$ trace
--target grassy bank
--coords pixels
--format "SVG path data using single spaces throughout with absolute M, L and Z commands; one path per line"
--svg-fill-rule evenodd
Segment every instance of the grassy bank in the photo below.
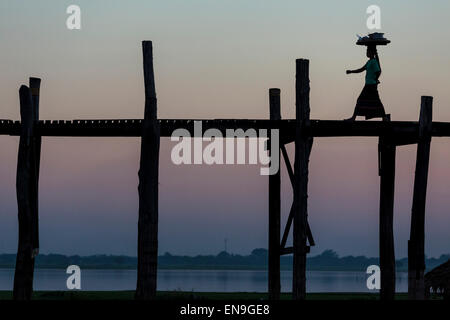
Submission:
M 33 294 L 33 300 L 132 300 L 134 296 L 134 291 L 45 291 L 38 291 Z M 248 293 L 244 292 L 228 293 L 206 292 L 192 292 L 170 291 L 159 291 L 157 294 L 157 300 L 248 300 L 263 300 L 267 299 L 267 293 Z M 379 295 L 375 293 L 309 293 L 306 300 L 378 300 Z M 0 291 L 0 300 L 8 300 L 12 299 L 12 291 Z M 407 300 L 407 293 L 399 293 L 395 295 L 397 300 Z M 291 294 L 285 293 L 280 295 L 282 300 L 291 300 Z

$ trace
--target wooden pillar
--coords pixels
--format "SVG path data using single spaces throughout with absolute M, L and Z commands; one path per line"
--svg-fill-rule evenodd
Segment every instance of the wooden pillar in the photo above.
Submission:
M 280 212 L 281 202 L 280 198 L 281 186 L 280 170 L 275 174 L 269 176 L 269 241 L 268 246 L 269 250 L 268 257 L 268 277 L 269 299 L 274 300 L 278 300 L 280 297 L 281 284 L 280 286 Z M 269 90 L 270 120 L 281 120 L 280 105 L 280 89 L 273 88 Z M 280 159 L 280 151 L 279 149 L 275 151 L 278 152 L 278 159 Z M 271 150 L 270 143 L 269 145 L 269 150 Z
M 33 174 L 33 178 L 34 182 L 33 187 L 34 189 L 32 193 L 33 198 L 32 201 L 33 205 L 32 216 L 32 222 L 33 228 L 32 232 L 33 250 L 33 257 L 37 256 L 39 252 L 39 183 L 40 161 L 41 148 L 42 140 L 41 136 L 37 134 L 32 137 L 33 162 L 32 164 Z M 32 117 L 35 126 L 39 120 L 39 107 L 40 89 L 41 79 L 33 77 L 29 79 L 29 83 L 30 91 L 32 96 L 33 108 L 33 112 Z
M 40 138 L 35 136 L 35 124 L 39 116 L 39 93 L 40 79 L 34 78 L 30 78 L 30 88 L 22 85 L 19 92 L 20 98 L 21 132 L 19 146 L 17 170 L 16 182 L 16 186 L 18 209 L 18 223 L 19 227 L 18 244 L 14 281 L 13 296 L 14 300 L 30 300 L 33 291 L 34 261 L 39 249 L 38 216 L 38 187 L 40 144 Z
M 394 202 L 395 176 L 396 145 L 386 136 L 382 136 L 379 142 L 379 164 L 380 186 L 380 200 L 379 223 L 379 243 L 380 257 L 381 283 L 380 298 L 383 300 L 393 300 L 395 295 L 395 260 L 394 243 L 393 224 Z
M 153 66 L 152 41 L 145 41 L 142 43 L 143 49 L 144 79 L 145 83 L 145 111 L 141 143 L 141 150 L 139 176 L 139 211 L 138 234 L 138 266 L 137 285 L 135 298 L 141 300 L 145 300 L 154 298 L 156 294 L 158 241 L 158 180 L 159 160 L 160 130 L 157 118 L 157 104 Z
M 310 112 L 309 95 L 310 91 L 309 76 L 309 60 L 301 59 L 296 59 L 296 125 L 294 173 L 295 177 L 294 190 L 293 247 L 293 299 L 297 300 L 301 300 L 305 299 L 306 293 L 306 276 L 307 232 L 307 218 L 308 178 L 309 168 L 308 170 L 309 158 L 313 139 L 303 134 L 304 127 L 309 124 L 310 116 Z
M 425 266 L 425 251 L 424 247 L 425 239 L 425 212 L 428 172 L 430 152 L 432 121 L 432 102 L 433 98 L 429 96 L 422 96 L 419 123 L 419 140 L 417 149 L 416 166 L 414 185 L 411 223 L 410 238 L 408 245 L 408 298 L 422 300 L 425 296 L 424 276 Z

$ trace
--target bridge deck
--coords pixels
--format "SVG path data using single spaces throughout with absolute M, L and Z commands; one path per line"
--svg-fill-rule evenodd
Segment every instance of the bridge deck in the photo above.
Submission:
M 143 119 L 118 119 L 116 120 L 47 120 L 39 121 L 36 127 L 36 135 L 52 137 L 62 136 L 71 137 L 141 137 Z M 356 121 L 352 123 L 340 120 L 311 120 L 309 125 L 305 127 L 305 133 L 314 137 L 335 137 L 358 136 L 375 137 L 387 134 L 400 139 L 417 139 L 419 132 L 418 122 L 408 121 L 392 121 L 388 122 L 376 121 Z M 175 129 L 183 128 L 189 131 L 192 137 L 194 133 L 194 121 L 202 121 L 202 131 L 213 128 L 218 129 L 225 137 L 226 129 L 256 129 L 280 129 L 280 135 L 285 142 L 294 141 L 296 123 L 294 119 L 284 120 L 240 119 L 159 119 L 161 130 L 161 137 L 170 137 Z M 21 125 L 20 121 L 0 120 L 0 135 L 19 136 Z M 450 122 L 433 122 L 432 136 L 439 137 L 450 137 Z

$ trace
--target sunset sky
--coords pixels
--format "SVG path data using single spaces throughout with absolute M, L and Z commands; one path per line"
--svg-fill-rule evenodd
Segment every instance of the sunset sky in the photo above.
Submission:
M 421 94 L 434 96 L 433 120 L 450 122 L 450 33 L 448 29 L 450 2 L 446 0 L 424 1 L 359 1 L 168 0 L 93 0 L 49 1 L 1 0 L 0 8 L 0 119 L 19 119 L 18 89 L 31 76 L 42 77 L 40 119 L 84 119 L 143 118 L 144 104 L 141 40 L 153 40 L 159 118 L 269 118 L 268 88 L 281 88 L 282 118 L 295 118 L 295 58 L 310 58 L 311 98 L 311 119 L 343 119 L 350 116 L 364 82 L 364 75 L 346 75 L 344 70 L 360 68 L 366 61 L 364 48 L 355 45 L 356 34 L 368 34 L 366 8 L 372 4 L 380 5 L 382 30 L 393 43 L 379 49 L 382 69 L 379 91 L 387 112 L 396 120 L 418 120 Z M 140 142 L 138 138 L 44 138 L 42 148 L 40 190 L 40 252 L 88 255 L 97 253 L 137 255 L 138 177 Z M 267 246 L 268 177 L 259 176 L 259 165 L 213 166 L 173 165 L 169 157 L 173 142 L 163 138 L 160 152 L 159 252 L 177 254 L 215 254 L 224 249 L 224 238 L 228 239 L 228 251 L 247 255 L 254 248 Z M 318 138 L 314 142 L 310 165 L 309 220 L 317 244 L 311 254 L 334 248 L 340 255 L 378 255 L 378 221 L 379 179 L 377 169 L 377 138 L 351 138 Z M 433 257 L 450 251 L 450 139 L 436 138 L 432 141 L 426 213 L 426 254 Z M 15 189 L 18 137 L 0 136 L 0 253 L 14 253 L 17 248 L 17 209 Z M 395 203 L 395 244 L 397 257 L 407 256 L 416 152 L 416 145 L 397 148 Z M 282 227 L 289 212 L 292 195 L 286 169 L 282 167 Z M 81 6 L 82 30 L 66 29 L 66 9 L 71 3 Z M 293 158 L 293 144 L 289 149 Z

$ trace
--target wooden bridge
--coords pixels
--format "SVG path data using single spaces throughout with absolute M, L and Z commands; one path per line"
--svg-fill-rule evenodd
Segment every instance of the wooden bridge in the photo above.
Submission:
M 348 137 L 352 136 L 371 137 L 377 137 L 387 134 L 392 134 L 398 141 L 405 140 L 405 143 L 417 143 L 419 139 L 419 123 L 412 121 L 392 121 L 388 122 L 362 121 L 349 122 L 338 120 L 315 120 L 311 119 L 309 123 L 303 127 L 303 133 L 312 137 Z M 36 121 L 34 125 L 36 135 L 51 137 L 142 137 L 143 119 L 84 119 L 82 120 L 45 120 Z M 218 129 L 225 137 L 226 129 L 257 129 L 279 129 L 281 139 L 286 143 L 295 141 L 296 119 L 282 120 L 240 119 L 157 119 L 161 137 L 170 137 L 173 131 L 180 128 L 188 130 L 194 137 L 194 121 L 202 121 L 203 132 L 209 129 Z M 20 136 L 21 130 L 21 122 L 0 119 L 0 135 Z M 432 122 L 431 137 L 450 137 L 450 122 Z
M 30 85 L 20 87 L 20 105 L 21 121 L 0 120 L 0 135 L 20 136 L 17 173 L 17 188 L 19 231 L 19 242 L 14 283 L 14 298 L 18 300 L 30 300 L 33 287 L 34 261 L 39 249 L 38 214 L 38 187 L 41 141 L 42 137 L 141 137 L 141 152 L 139 177 L 138 270 L 136 299 L 152 299 L 156 293 L 157 258 L 158 248 L 158 178 L 160 137 L 170 137 L 175 129 L 187 129 L 194 136 L 194 121 L 202 121 L 202 132 L 212 128 L 220 130 L 224 137 L 226 129 L 256 129 L 278 129 L 280 136 L 280 149 L 293 187 L 294 199 L 282 237 L 280 222 L 280 172 L 269 177 L 268 213 L 269 227 L 269 275 L 268 290 L 270 299 L 278 299 L 280 292 L 280 255 L 293 253 L 293 299 L 304 299 L 306 292 L 306 256 L 314 241 L 307 219 L 308 164 L 314 137 L 343 137 L 350 136 L 379 137 L 380 210 L 379 239 L 381 278 L 381 299 L 394 299 L 395 287 L 395 260 L 393 227 L 395 164 L 396 146 L 408 144 L 418 144 L 412 208 L 411 231 L 408 247 L 409 295 L 410 299 L 424 299 L 424 277 L 425 264 L 424 241 L 425 202 L 431 137 L 450 137 L 450 123 L 432 122 L 432 97 L 422 97 L 419 122 L 393 121 L 356 121 L 310 120 L 309 83 L 309 60 L 296 59 L 296 119 L 282 120 L 280 109 L 280 89 L 269 89 L 270 120 L 240 119 L 157 119 L 157 103 L 153 70 L 153 51 L 151 41 L 143 41 L 145 93 L 145 119 L 46 121 L 39 120 L 39 104 L 40 78 L 30 78 Z M 285 144 L 295 142 L 295 162 L 293 168 L 286 151 Z M 287 238 L 293 224 L 293 247 L 286 247 Z

